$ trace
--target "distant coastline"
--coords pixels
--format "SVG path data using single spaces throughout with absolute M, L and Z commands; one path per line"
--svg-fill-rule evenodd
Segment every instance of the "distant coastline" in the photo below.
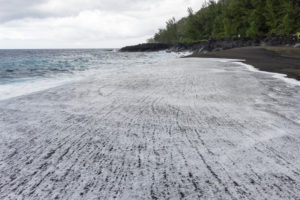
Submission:
M 300 29 L 300 1 L 273 1 L 269 0 L 265 1 L 255 0 L 251 1 L 229 0 L 211 0 L 205 2 L 200 10 L 194 11 L 188 7 L 188 15 L 180 19 L 170 18 L 166 23 L 165 27 L 160 29 L 149 39 L 147 44 L 138 45 L 122 48 L 121 51 L 148 51 L 165 50 L 169 52 L 173 52 L 190 51 L 194 57 L 235 58 L 245 60 L 245 62 L 265 71 L 275 72 L 287 74 L 288 77 L 300 80 L 300 47 Z
M 285 36 L 279 36 L 267 37 L 261 40 L 255 39 L 233 39 L 212 40 L 189 44 L 178 43 L 178 44 L 148 43 L 120 48 L 120 51 L 129 52 L 143 52 L 164 50 L 168 52 L 177 52 L 188 51 L 192 53 L 187 57 L 217 58 L 240 59 L 245 60 L 244 62 L 264 71 L 286 74 L 288 78 L 293 78 L 300 81 L 300 40 L 297 36 L 287 35 Z

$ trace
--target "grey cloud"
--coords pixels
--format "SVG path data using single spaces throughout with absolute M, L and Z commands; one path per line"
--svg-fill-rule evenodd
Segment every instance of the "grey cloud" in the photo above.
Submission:
M 0 22 L 10 21 L 10 20 L 23 18 L 26 17 L 39 17 L 40 15 L 40 13 L 32 8 L 36 7 L 34 6 L 40 5 L 48 1 L 46 0 L 25 0 L 27 1 L 19 0 L 0 0 Z
M 0 0 L 0 48 L 44 48 L 61 47 L 75 48 L 80 47 L 84 48 L 93 47 L 118 47 L 126 45 L 144 42 L 154 34 L 158 29 L 165 26 L 165 21 L 174 16 L 178 19 L 186 14 L 187 7 L 192 6 L 193 9 L 199 9 L 204 0 Z
M 77 15 L 84 10 L 98 10 L 108 12 L 128 12 L 143 11 L 147 12 L 151 7 L 156 6 L 165 0 L 102 0 L 98 1 L 92 0 L 31 0 L 0 0 L 0 22 L 4 23 L 5 22 L 18 19 L 29 18 L 36 18 L 59 17 L 65 17 L 70 16 Z

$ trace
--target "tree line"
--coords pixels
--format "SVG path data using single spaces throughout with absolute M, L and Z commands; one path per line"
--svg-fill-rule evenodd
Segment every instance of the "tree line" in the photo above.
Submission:
M 248 38 L 253 38 L 275 34 L 278 35 L 299 34 L 300 30 L 300 0 L 218 0 L 208 0 L 199 11 L 195 12 L 190 8 L 188 10 L 188 16 L 177 21 L 173 18 L 167 21 L 165 29 L 161 29 L 147 42 L 174 43 L 190 43 L 197 42 L 213 38 L 214 39 L 235 38 L 239 37 Z

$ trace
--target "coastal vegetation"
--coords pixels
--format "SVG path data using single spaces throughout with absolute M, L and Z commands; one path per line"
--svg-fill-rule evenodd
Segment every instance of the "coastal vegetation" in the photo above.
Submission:
M 199 11 L 195 12 L 190 8 L 188 10 L 188 16 L 177 21 L 173 18 L 167 21 L 165 29 L 160 29 L 154 36 L 147 41 L 150 43 L 156 42 L 163 43 L 192 43 L 204 41 L 210 39 L 239 38 L 254 38 L 263 37 L 271 35 L 299 35 L 300 29 L 300 0 L 218 0 L 220 1 L 210 0 L 205 2 L 203 6 Z

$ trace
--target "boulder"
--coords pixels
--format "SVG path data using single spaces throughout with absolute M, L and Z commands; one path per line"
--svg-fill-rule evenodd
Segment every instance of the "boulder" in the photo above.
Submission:
M 296 43 L 294 46 L 294 48 L 300 48 L 300 43 Z

